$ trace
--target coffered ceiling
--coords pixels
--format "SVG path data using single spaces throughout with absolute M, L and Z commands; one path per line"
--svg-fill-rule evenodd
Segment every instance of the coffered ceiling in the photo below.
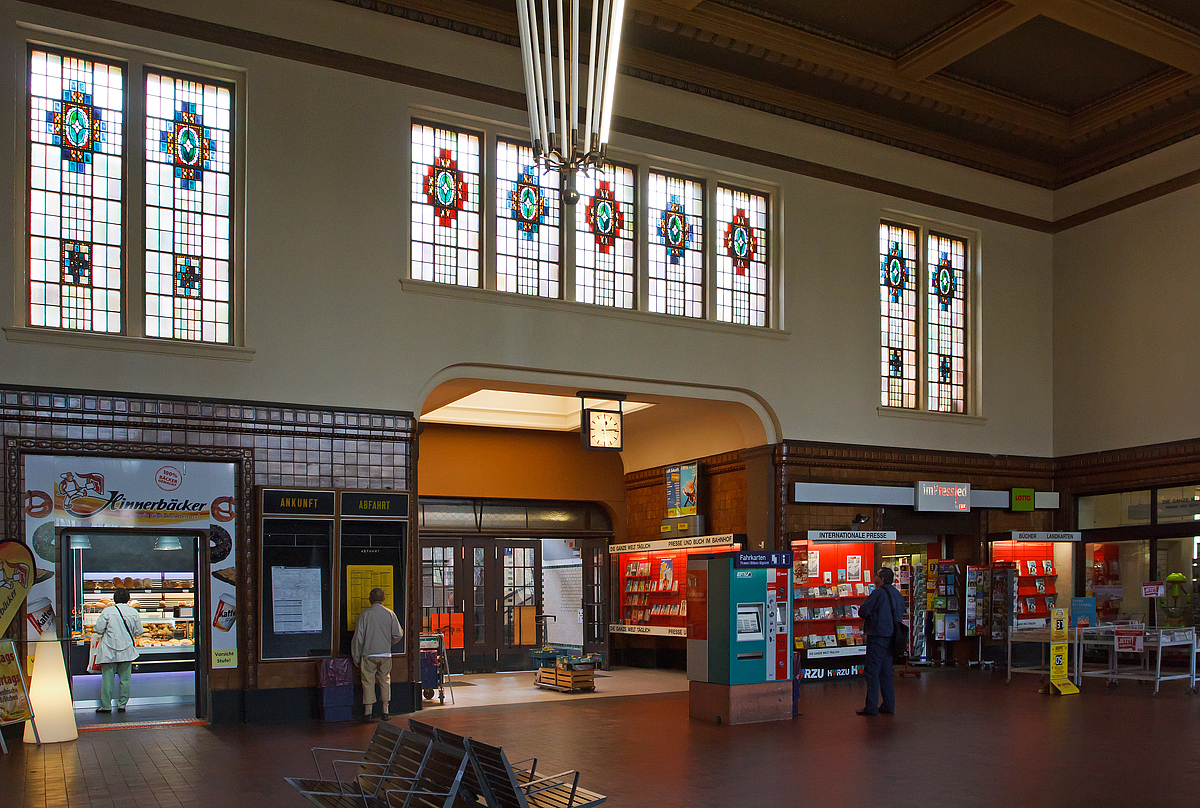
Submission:
M 1200 132 L 1200 1 L 1186 0 L 628 0 L 622 66 L 627 75 L 710 96 L 981 169 L 1043 187 L 1058 188 Z M 515 0 L 338 0 L 385 13 L 399 14 L 516 44 Z

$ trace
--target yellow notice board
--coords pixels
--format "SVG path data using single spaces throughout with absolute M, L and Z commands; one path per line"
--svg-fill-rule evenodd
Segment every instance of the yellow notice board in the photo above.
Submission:
M 375 587 L 381 588 L 385 594 L 384 605 L 395 611 L 393 596 L 394 566 L 390 565 L 346 565 L 346 606 L 347 630 L 354 631 L 359 613 L 370 606 L 369 593 Z

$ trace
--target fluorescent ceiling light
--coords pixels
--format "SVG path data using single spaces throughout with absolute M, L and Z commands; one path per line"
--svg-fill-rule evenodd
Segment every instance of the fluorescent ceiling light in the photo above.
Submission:
M 422 416 L 421 420 L 427 422 L 479 426 L 517 428 L 565 432 L 579 430 L 581 408 L 578 396 L 561 396 L 485 389 L 477 391 Z M 653 406 L 653 404 L 626 400 L 620 404 L 625 415 Z M 588 399 L 588 406 L 593 409 L 617 409 L 617 403 Z

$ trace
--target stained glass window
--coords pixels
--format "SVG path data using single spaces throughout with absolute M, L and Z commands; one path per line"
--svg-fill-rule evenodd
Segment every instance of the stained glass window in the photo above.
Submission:
M 768 290 L 768 263 L 767 200 L 765 196 L 718 186 L 717 193 L 717 225 L 720 241 L 717 246 L 716 287 L 716 310 L 718 321 L 758 326 L 766 325 Z
M 704 275 L 703 234 L 703 183 L 660 173 L 651 173 L 649 177 L 648 200 L 649 219 L 648 284 L 649 309 L 653 312 L 700 318 L 704 313 L 703 285 Z
M 29 311 L 31 325 L 110 333 L 122 331 L 122 295 L 124 103 L 123 70 L 117 65 L 66 54 L 37 50 L 30 52 Z
M 966 242 L 960 239 L 930 233 L 927 246 L 927 365 L 928 409 L 932 411 L 961 413 L 965 411 L 965 312 L 966 290 Z
M 219 343 L 231 342 L 232 93 L 228 87 L 157 73 L 146 74 L 145 214 L 146 264 L 145 276 L 146 336 Z
M 880 226 L 879 243 L 880 266 L 881 356 L 881 399 L 884 406 L 907 408 L 917 408 L 917 340 L 918 318 L 917 292 L 918 246 L 916 230 L 883 222 Z
M 634 171 L 628 167 L 608 164 L 588 175 L 578 175 L 579 200 L 576 207 L 576 301 L 632 310 L 634 304 L 635 242 Z
M 475 134 L 414 122 L 412 129 L 412 250 L 410 274 L 413 279 L 471 287 L 480 287 L 480 235 L 481 215 L 480 177 L 481 167 L 480 137 Z
M 529 146 L 503 140 L 497 142 L 496 284 L 499 291 L 553 298 L 560 298 L 560 181 L 558 171 L 541 171 Z

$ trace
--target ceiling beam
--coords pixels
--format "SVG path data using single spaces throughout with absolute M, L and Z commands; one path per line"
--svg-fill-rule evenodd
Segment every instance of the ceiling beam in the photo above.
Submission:
M 684 35 L 706 32 L 731 43 L 742 43 L 818 65 L 825 70 L 856 77 L 857 81 L 886 86 L 892 97 L 916 103 L 931 103 L 964 110 L 973 121 L 992 118 L 1010 122 L 1017 126 L 1063 140 L 1068 136 L 1069 122 L 1066 116 L 937 75 L 918 81 L 897 76 L 893 59 L 878 55 L 724 6 L 704 3 L 692 11 L 684 11 L 659 0 L 629 0 L 629 4 L 636 13 L 652 15 L 658 28 L 665 22 L 687 29 Z
M 919 82 L 1014 29 L 1038 15 L 1037 3 L 1031 2 L 1016 6 L 1004 0 L 998 0 L 896 60 L 896 75 Z
M 667 4 L 686 10 L 691 10 L 698 6 L 702 0 L 664 0 Z
M 1015 6 L 1037 8 L 1039 13 L 1074 28 L 1195 75 L 1200 75 L 1200 37 L 1142 11 L 1114 0 L 1010 0 Z

